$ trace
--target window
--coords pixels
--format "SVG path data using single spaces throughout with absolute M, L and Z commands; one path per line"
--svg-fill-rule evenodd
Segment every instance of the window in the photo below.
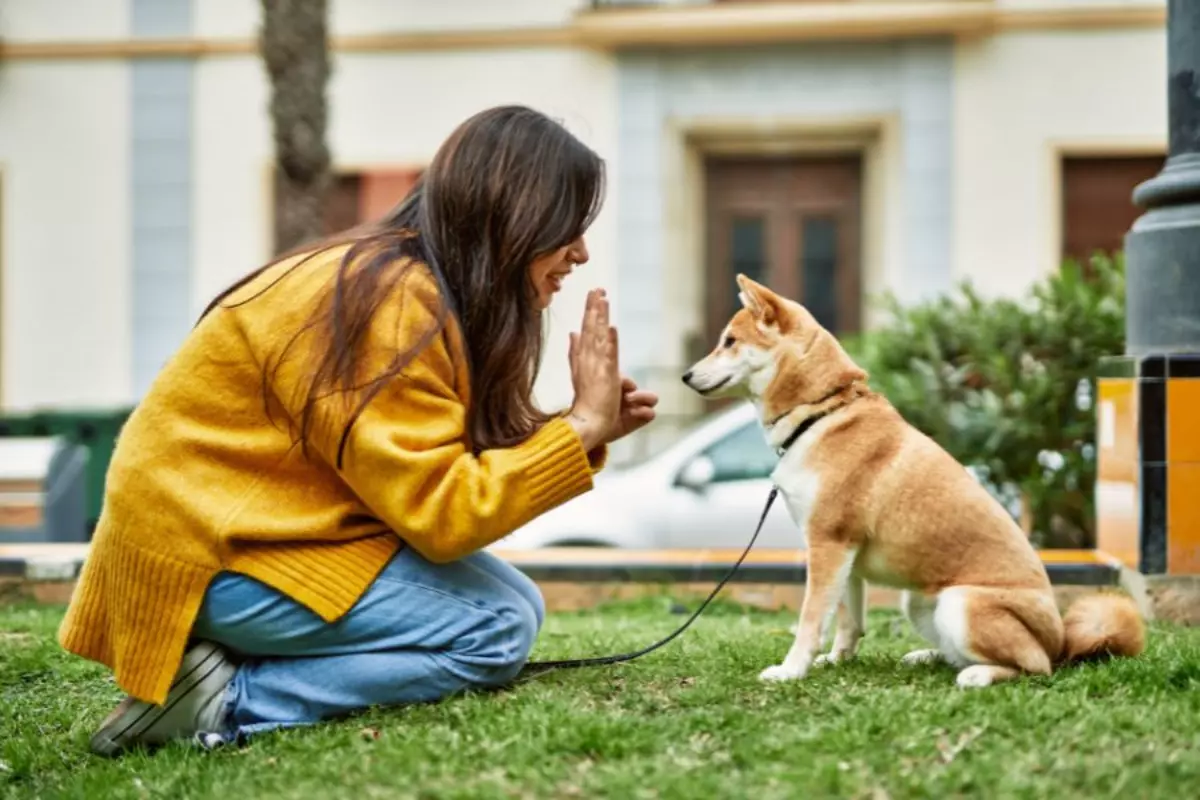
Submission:
M 740 273 L 757 282 L 765 282 L 765 258 L 764 221 L 761 216 L 737 216 L 732 219 L 730 229 L 730 261 L 729 282 L 733 282 L 735 276 Z M 741 307 L 739 300 L 731 294 L 731 301 L 727 316 L 732 317 Z
M 1108 254 L 1124 249 L 1124 237 L 1141 212 L 1133 203 L 1132 194 L 1138 184 L 1156 175 L 1163 166 L 1164 156 L 1114 156 L 1110 157 L 1065 157 L 1062 162 L 1062 258 L 1075 258 L 1085 264 L 1098 251 Z
M 824 216 L 804 216 L 801 220 L 801 264 L 803 303 L 821 325 L 832 332 L 841 330 L 838 312 L 839 300 L 837 267 L 838 263 L 838 224 L 836 218 Z
M 351 170 L 335 170 L 329 187 L 323 201 L 323 234 L 328 235 L 338 233 L 365 222 L 381 218 L 401 201 L 423 173 L 423 169 L 398 167 Z M 274 179 L 278 182 L 280 178 L 276 171 Z M 280 190 L 276 184 L 276 199 Z
M 417 169 L 378 169 L 352 172 L 344 172 L 337 175 L 325 200 L 325 224 L 327 233 L 334 233 L 367 221 L 378 219 L 386 214 L 403 199 L 419 177 L 422 171 Z
M 712 462 L 715 470 L 714 481 L 720 482 L 767 479 L 778 463 L 778 458 L 767 443 L 761 426 L 755 422 L 745 425 L 709 447 L 705 454 Z

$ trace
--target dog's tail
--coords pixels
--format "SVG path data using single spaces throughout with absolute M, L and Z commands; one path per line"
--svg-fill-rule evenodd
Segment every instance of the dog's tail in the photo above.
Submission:
M 1107 592 L 1082 598 L 1071 605 L 1064 617 L 1065 641 L 1060 663 L 1101 660 L 1113 657 L 1133 657 L 1139 655 L 1145 647 L 1145 624 L 1134 600 L 1124 595 Z

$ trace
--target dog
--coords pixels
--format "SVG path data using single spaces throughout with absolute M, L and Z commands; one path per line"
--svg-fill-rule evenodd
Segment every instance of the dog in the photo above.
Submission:
M 807 309 L 738 274 L 740 310 L 731 318 L 714 350 L 683 375 L 683 381 L 700 396 L 748 398 L 757 408 L 767 441 L 782 455 L 771 476 L 796 524 L 808 540 L 808 575 L 794 641 L 783 661 L 760 672 L 762 681 L 802 680 L 814 665 L 836 664 L 854 657 L 865 628 L 865 582 L 902 590 L 902 609 L 917 632 L 933 646 L 905 654 L 903 664 L 947 663 L 958 669 L 956 683 L 963 688 L 984 687 L 1026 674 L 1047 675 L 1066 662 L 1141 654 L 1145 644 L 1145 626 L 1137 607 L 1129 597 L 1108 592 L 1079 600 L 1061 616 L 1044 565 L 1016 522 L 970 473 L 937 443 L 907 423 L 886 398 L 868 388 L 868 376 Z M 820 654 L 836 611 L 838 619 L 831 649 Z

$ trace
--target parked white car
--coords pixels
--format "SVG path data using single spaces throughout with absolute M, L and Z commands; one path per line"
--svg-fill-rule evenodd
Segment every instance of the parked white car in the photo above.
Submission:
M 766 442 L 752 405 L 741 404 L 704 421 L 662 452 L 634 466 L 611 467 L 599 473 L 593 490 L 545 514 L 493 545 L 494 549 L 525 550 L 551 546 L 598 546 L 641 549 L 743 548 L 751 536 L 772 485 L 769 476 L 779 459 Z M 782 502 L 777 501 L 759 538 L 757 547 L 803 548 L 804 537 L 791 520 Z

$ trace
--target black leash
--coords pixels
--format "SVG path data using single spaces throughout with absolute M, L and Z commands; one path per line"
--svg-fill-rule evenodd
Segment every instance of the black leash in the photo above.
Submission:
M 752 549 L 764 525 L 770 510 L 778 494 L 778 487 L 772 486 L 754 533 L 740 557 L 700 606 L 683 625 L 663 639 L 639 650 L 627 653 L 598 657 L 535 662 L 528 662 L 514 682 L 519 682 L 554 670 L 606 665 L 631 661 L 661 648 L 676 638 L 689 628 L 736 573 Z

